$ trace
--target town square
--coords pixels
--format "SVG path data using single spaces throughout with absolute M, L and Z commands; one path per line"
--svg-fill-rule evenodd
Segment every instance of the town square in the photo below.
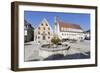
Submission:
M 48 12 L 47 11 L 48 18 L 44 16 L 45 17 L 41 17 L 41 21 L 39 21 L 37 25 L 32 25 L 33 23 L 28 20 L 28 15 L 29 13 L 32 17 L 33 15 L 31 14 L 35 12 L 32 12 L 26 11 L 24 22 L 24 60 L 25 62 L 30 61 L 37 61 L 54 60 L 61 60 L 78 59 L 85 59 L 90 58 L 90 33 L 89 22 L 87 22 L 86 26 L 84 26 L 86 22 L 85 21 L 85 20 L 88 16 L 88 21 L 89 19 L 89 15 L 87 14 L 71 14 L 55 13 L 51 13 L 53 15 L 52 18 L 52 24 L 50 23 L 49 16 L 50 16 Z M 64 18 L 65 18 L 64 14 L 68 20 L 67 16 L 71 16 L 70 18 L 72 21 L 74 16 L 77 18 L 76 16 L 81 17 L 83 17 L 84 20 L 83 21 L 84 24 L 82 25 L 70 21 L 70 22 L 67 20 L 63 20 L 61 17 L 60 19 L 60 15 L 64 16 Z M 80 23 L 81 19 L 79 18 L 77 20 L 75 19 L 73 20 L 79 21 Z M 32 21 L 36 21 L 35 20 L 30 17 Z M 38 19 L 38 16 L 35 18 Z M 45 14 L 47 13 L 45 12 L 43 13 Z M 43 12 L 41 12 L 42 15 Z M 82 27 L 83 25 L 84 27 L 84 28 Z M 88 27 L 87 25 L 88 23 Z M 84 29 L 85 28 L 87 29 Z

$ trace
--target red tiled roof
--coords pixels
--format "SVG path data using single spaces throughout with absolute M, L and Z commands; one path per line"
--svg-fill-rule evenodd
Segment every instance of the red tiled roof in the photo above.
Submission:
M 80 26 L 80 25 L 69 23 L 64 22 L 62 21 L 58 21 L 60 30 L 60 32 L 62 27 L 65 28 L 69 28 L 78 29 L 82 29 Z

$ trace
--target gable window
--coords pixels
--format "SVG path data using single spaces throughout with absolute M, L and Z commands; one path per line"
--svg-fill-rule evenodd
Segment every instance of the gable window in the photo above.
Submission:
M 41 25 L 43 26 L 43 22 Z

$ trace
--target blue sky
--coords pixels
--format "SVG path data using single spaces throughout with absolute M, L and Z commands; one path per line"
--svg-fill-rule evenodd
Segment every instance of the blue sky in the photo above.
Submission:
M 24 11 L 24 19 L 30 23 L 31 23 L 33 27 L 35 27 L 44 19 L 42 18 L 46 18 L 52 28 L 53 28 L 54 24 L 54 18 L 55 16 L 59 19 L 65 22 L 77 24 L 81 26 L 81 29 L 82 27 L 84 31 L 91 29 L 90 28 L 90 14 L 75 13 L 68 13 L 54 12 L 46 12 L 32 11 Z

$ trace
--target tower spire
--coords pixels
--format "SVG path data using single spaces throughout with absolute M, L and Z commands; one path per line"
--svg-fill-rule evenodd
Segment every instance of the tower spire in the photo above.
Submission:
M 57 25 L 56 16 L 54 18 L 54 33 L 56 33 L 57 29 Z

